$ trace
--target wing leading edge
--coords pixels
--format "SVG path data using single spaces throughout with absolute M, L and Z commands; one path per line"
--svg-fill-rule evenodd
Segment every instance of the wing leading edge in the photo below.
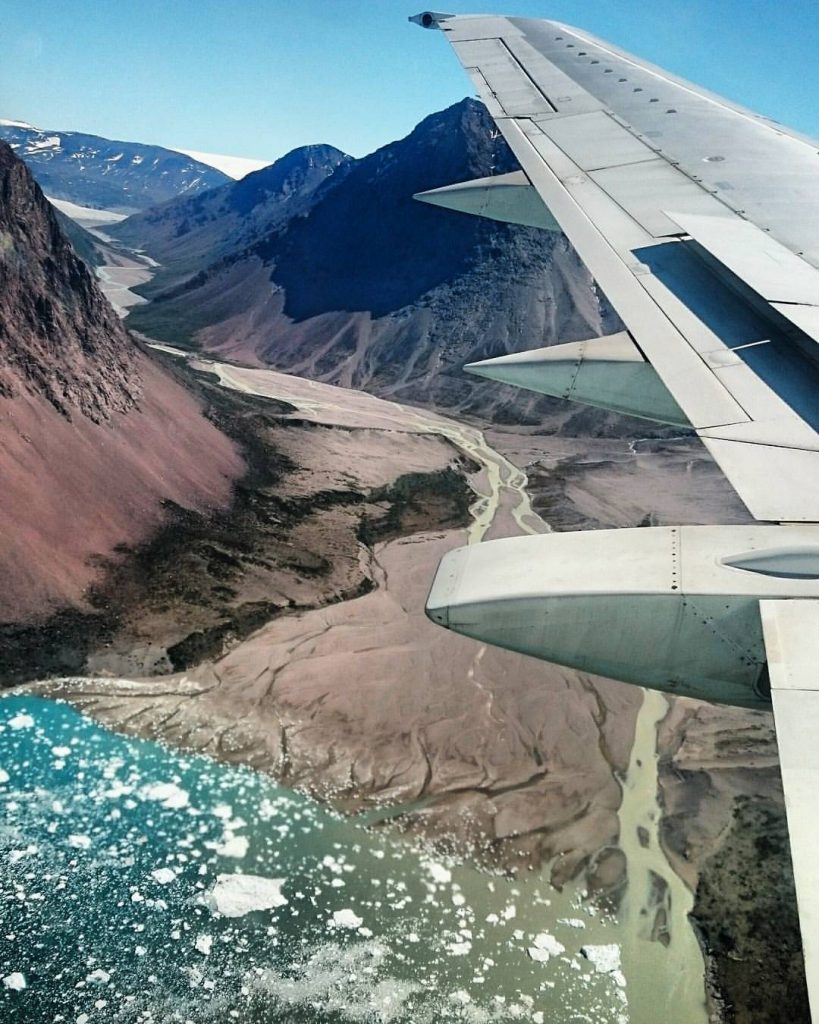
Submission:
M 455 210 L 563 231 L 621 317 L 625 329 L 617 335 L 496 357 L 467 367 L 470 372 L 547 394 L 693 427 L 753 515 L 758 527 L 687 527 L 516 538 L 448 553 L 439 567 L 426 607 L 431 619 L 457 632 L 532 655 L 672 692 L 775 710 L 811 1006 L 819 1020 L 819 871 L 813 867 L 819 832 L 812 806 L 819 765 L 819 330 L 819 144 L 585 34 L 555 22 L 500 17 L 428 15 L 423 27 L 440 29 L 449 41 L 523 169 L 513 182 L 462 183 L 416 197 Z

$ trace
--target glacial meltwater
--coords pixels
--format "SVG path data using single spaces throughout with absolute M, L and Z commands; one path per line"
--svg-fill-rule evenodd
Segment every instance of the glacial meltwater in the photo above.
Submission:
M 202 756 L 183 756 L 155 743 L 124 738 L 86 719 L 69 706 L 37 698 L 13 696 L 0 700 L 0 857 L 0 1021 L 77 1024 L 187 1022 L 369 1022 L 530 1021 L 536 1024 L 633 1021 L 629 994 L 641 988 L 663 990 L 662 978 L 642 978 L 637 958 L 621 958 L 622 926 L 584 903 L 576 891 L 555 892 L 538 872 L 514 879 L 487 873 L 339 815 L 249 769 L 226 767 Z M 656 1020 L 685 1020 L 655 1003 Z M 656 975 L 658 958 L 649 955 L 644 972 Z M 669 957 L 668 982 L 682 966 Z

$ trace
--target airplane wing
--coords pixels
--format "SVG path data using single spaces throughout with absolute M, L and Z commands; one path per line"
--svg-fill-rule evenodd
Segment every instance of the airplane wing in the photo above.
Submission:
M 649 539 L 650 529 L 580 541 L 568 534 L 490 542 L 486 552 L 463 549 L 444 557 L 429 597 L 428 615 L 448 628 L 539 657 L 606 673 L 657 688 L 754 706 L 773 706 L 777 724 L 812 1007 L 819 1017 L 819 870 L 812 866 L 819 837 L 810 802 L 819 761 L 819 593 L 819 143 L 691 84 L 576 29 L 551 21 L 426 13 L 410 19 L 442 32 L 460 60 L 523 170 L 515 174 L 451 185 L 416 197 L 424 201 L 501 220 L 563 230 L 625 326 L 617 335 L 492 358 L 466 367 L 470 372 L 547 394 L 694 428 L 760 526 L 684 528 Z M 609 638 L 617 625 L 640 629 L 654 663 L 638 665 L 633 644 L 619 657 Z

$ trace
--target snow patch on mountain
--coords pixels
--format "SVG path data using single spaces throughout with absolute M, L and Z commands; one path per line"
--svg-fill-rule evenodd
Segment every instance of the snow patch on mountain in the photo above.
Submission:
M 238 180 L 250 173 L 272 164 L 273 160 L 267 160 L 227 155 L 184 149 L 179 149 L 178 151 L 222 172 L 232 178 Z

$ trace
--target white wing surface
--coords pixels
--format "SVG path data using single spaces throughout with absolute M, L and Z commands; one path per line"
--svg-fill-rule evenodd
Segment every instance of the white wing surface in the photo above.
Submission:
M 640 357 L 648 361 L 757 520 L 819 522 L 819 372 L 815 360 L 819 338 L 819 144 L 676 78 L 579 31 L 554 22 L 508 18 L 435 15 L 437 25 L 454 48 L 533 187 L 619 313 Z M 494 376 L 495 364 L 472 369 Z
M 416 197 L 427 202 L 500 220 L 563 230 L 619 314 L 625 330 L 615 335 L 492 358 L 466 367 L 470 372 L 548 394 L 694 428 L 761 527 L 689 527 L 511 539 L 451 552 L 442 560 L 426 606 L 430 618 L 449 629 L 524 653 L 673 692 L 750 706 L 774 705 L 811 1004 L 819 1021 L 819 666 L 819 207 L 819 143 L 669 74 L 583 32 L 556 22 L 482 16 L 428 14 L 411 19 L 443 31 L 522 168 L 522 173 L 444 187 Z

